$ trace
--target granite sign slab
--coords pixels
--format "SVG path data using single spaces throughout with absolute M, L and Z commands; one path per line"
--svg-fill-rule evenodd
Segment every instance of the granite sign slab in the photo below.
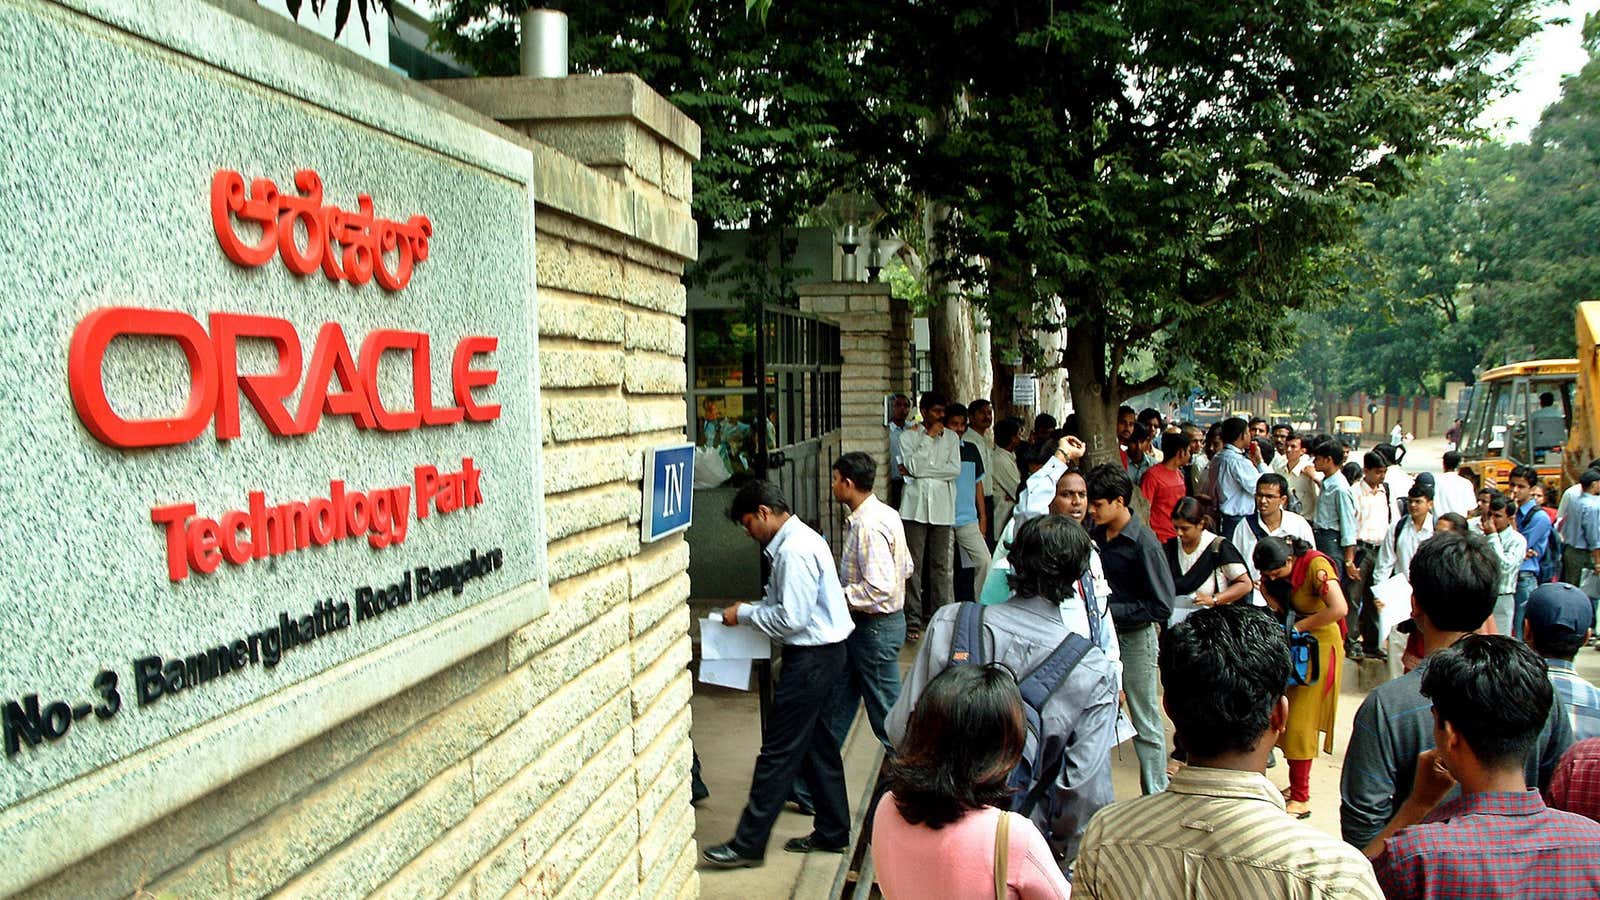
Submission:
M 9 588 L 0 596 L 0 702 L 7 744 L 0 765 L 0 847 L 62 860 L 91 849 L 51 834 L 65 822 L 98 821 L 94 843 L 130 830 L 458 660 L 539 615 L 545 602 L 530 156 L 367 63 L 334 59 L 198 3 L 0 0 L 5 92 L 0 138 L 8 169 L 0 227 L 0 559 Z

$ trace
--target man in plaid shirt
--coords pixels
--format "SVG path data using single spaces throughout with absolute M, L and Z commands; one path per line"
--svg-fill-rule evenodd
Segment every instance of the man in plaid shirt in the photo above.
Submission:
M 1372 864 L 1387 899 L 1501 897 L 1586 898 L 1600 897 L 1600 822 L 1546 807 L 1538 791 L 1528 788 L 1524 768 L 1555 697 L 1542 659 L 1523 643 L 1505 635 L 1468 635 L 1451 647 L 1430 656 L 1423 675 L 1422 692 L 1433 703 L 1435 748 L 1420 755 L 1414 788 L 1396 816 L 1373 843 L 1381 849 Z M 1461 796 L 1440 803 L 1458 783 Z
M 831 472 L 833 497 L 851 510 L 839 554 L 840 580 L 855 628 L 847 640 L 848 660 L 845 679 L 836 692 L 829 728 L 842 746 L 859 703 L 865 702 L 868 722 L 886 749 L 892 749 L 883 723 L 900 692 L 899 655 L 906 635 L 905 604 L 907 581 L 913 573 L 913 565 L 899 513 L 873 495 L 876 465 L 869 455 L 852 451 L 837 458 Z

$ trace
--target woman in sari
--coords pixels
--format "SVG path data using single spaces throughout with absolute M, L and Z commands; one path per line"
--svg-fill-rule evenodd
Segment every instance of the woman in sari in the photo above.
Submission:
M 1309 793 L 1310 767 L 1317 754 L 1320 734 L 1323 752 L 1333 753 L 1333 738 L 1344 656 L 1340 622 L 1346 617 L 1347 605 L 1331 560 L 1299 539 L 1266 537 L 1256 544 L 1252 558 L 1261 577 L 1260 589 L 1269 606 L 1296 631 L 1308 633 L 1317 640 L 1316 676 L 1309 684 L 1288 686 L 1289 721 L 1277 744 L 1288 760 L 1290 784 L 1286 792 L 1288 814 L 1302 819 L 1310 816 Z

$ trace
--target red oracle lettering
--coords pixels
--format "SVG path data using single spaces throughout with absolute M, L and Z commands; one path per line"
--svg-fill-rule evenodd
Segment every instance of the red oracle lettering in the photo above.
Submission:
M 423 419 L 417 399 L 413 398 L 413 408 L 408 411 L 390 411 L 384 407 L 378 385 L 378 369 L 383 353 L 388 350 L 407 350 L 412 354 L 413 384 L 418 369 L 427 370 L 426 336 L 417 333 L 392 330 L 373 331 L 363 342 L 360 352 L 360 377 L 370 403 L 371 414 L 378 427 L 387 431 L 403 431 L 418 427 Z
M 196 438 L 214 418 L 217 439 L 230 440 L 241 436 L 241 392 L 271 434 L 290 437 L 316 431 L 324 415 L 347 415 L 358 428 L 400 431 L 498 419 L 501 405 L 480 402 L 473 392 L 498 384 L 497 369 L 471 367 L 475 356 L 492 354 L 499 344 L 496 337 L 470 336 L 460 339 L 450 360 L 455 406 L 433 407 L 430 338 L 426 333 L 387 329 L 374 331 L 361 343 L 359 365 L 338 322 L 321 325 L 301 384 L 302 343 L 292 323 L 282 318 L 218 312 L 210 315 L 211 334 L 194 318 L 179 312 L 116 307 L 94 311 L 79 322 L 69 346 L 68 379 L 74 405 L 87 430 L 103 443 L 120 448 L 178 445 Z M 122 334 L 170 338 L 183 349 L 191 379 L 186 410 L 172 419 L 126 420 L 113 409 L 104 385 L 103 361 L 110 342 Z M 411 353 L 412 409 L 388 409 L 378 389 L 383 355 L 396 350 Z M 238 345 L 242 338 L 271 341 L 278 359 L 274 371 L 263 373 L 239 373 Z M 228 548 L 229 533 L 216 536 L 222 553 L 260 554 L 259 539 L 242 552 Z M 293 413 L 290 398 L 298 387 L 301 394 Z
M 434 408 L 432 404 L 432 386 L 430 342 L 429 336 L 425 334 L 421 336 L 419 355 L 414 359 L 413 378 L 413 395 L 416 408 L 421 414 L 423 423 L 430 426 L 451 425 L 463 420 L 463 410 L 457 407 Z
M 198 321 L 180 312 L 120 307 L 111 307 L 92 312 L 79 323 L 70 342 L 68 366 L 69 387 L 77 413 L 87 429 L 102 443 L 119 448 L 146 447 L 186 443 L 204 431 L 216 406 L 218 367 L 209 339 Z M 113 409 L 105 391 L 103 376 L 104 357 L 110 342 L 121 335 L 142 335 L 170 338 L 179 344 L 187 361 L 191 383 L 185 411 L 170 419 L 126 420 Z
M 501 410 L 500 405 L 479 405 L 472 395 L 472 388 L 489 386 L 498 382 L 498 371 L 493 369 L 474 370 L 469 367 L 474 355 L 491 353 L 497 348 L 498 340 L 493 337 L 471 336 L 462 339 L 455 350 L 452 369 L 455 402 L 469 421 L 490 421 L 499 417 Z
M 293 175 L 298 194 L 280 192 L 272 179 L 254 179 L 247 194 L 243 175 L 233 170 L 219 170 L 213 177 L 210 202 L 214 230 L 224 254 L 236 264 L 247 267 L 264 266 L 276 253 L 289 271 L 305 277 L 320 268 L 329 280 L 343 280 L 362 286 L 375 278 L 387 292 L 401 291 L 410 281 L 416 265 L 428 259 L 432 225 L 428 216 L 417 214 L 402 222 L 375 216 L 371 195 L 359 194 L 354 212 L 324 202 L 322 181 L 315 171 L 303 168 Z M 235 232 L 234 219 L 260 227 L 263 236 L 255 243 L 248 243 Z M 296 237 L 302 226 L 307 237 L 303 249 Z
M 285 403 L 298 384 L 302 363 L 301 345 L 292 324 L 280 318 L 214 312 L 210 318 L 212 337 L 215 346 L 220 381 L 216 414 L 216 434 L 219 439 L 230 439 L 239 437 L 239 390 L 243 391 L 271 433 L 281 435 L 295 434 L 295 421 Z M 276 349 L 279 365 L 274 373 L 247 375 L 238 372 L 237 343 L 240 337 L 259 338 L 271 341 Z
M 296 419 L 296 433 L 307 434 L 316 430 L 324 411 L 330 414 L 351 416 L 360 428 L 372 428 L 376 425 L 359 372 L 351 356 L 341 326 L 332 322 L 322 325 L 312 356 Z M 343 390 L 329 394 L 328 389 L 336 376 Z

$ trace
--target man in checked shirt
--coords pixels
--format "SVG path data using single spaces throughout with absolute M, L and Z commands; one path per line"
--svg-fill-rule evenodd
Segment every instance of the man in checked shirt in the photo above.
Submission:
M 893 749 L 885 730 L 885 717 L 900 693 L 899 655 L 906 636 L 904 605 L 907 580 L 914 571 L 899 513 L 873 495 L 876 465 L 870 456 L 859 451 L 841 455 L 831 467 L 832 496 L 851 510 L 839 556 L 840 580 L 855 628 L 847 640 L 847 676 L 837 692 L 829 722 L 832 733 L 842 746 L 859 703 L 864 702 L 871 727 L 886 749 Z

